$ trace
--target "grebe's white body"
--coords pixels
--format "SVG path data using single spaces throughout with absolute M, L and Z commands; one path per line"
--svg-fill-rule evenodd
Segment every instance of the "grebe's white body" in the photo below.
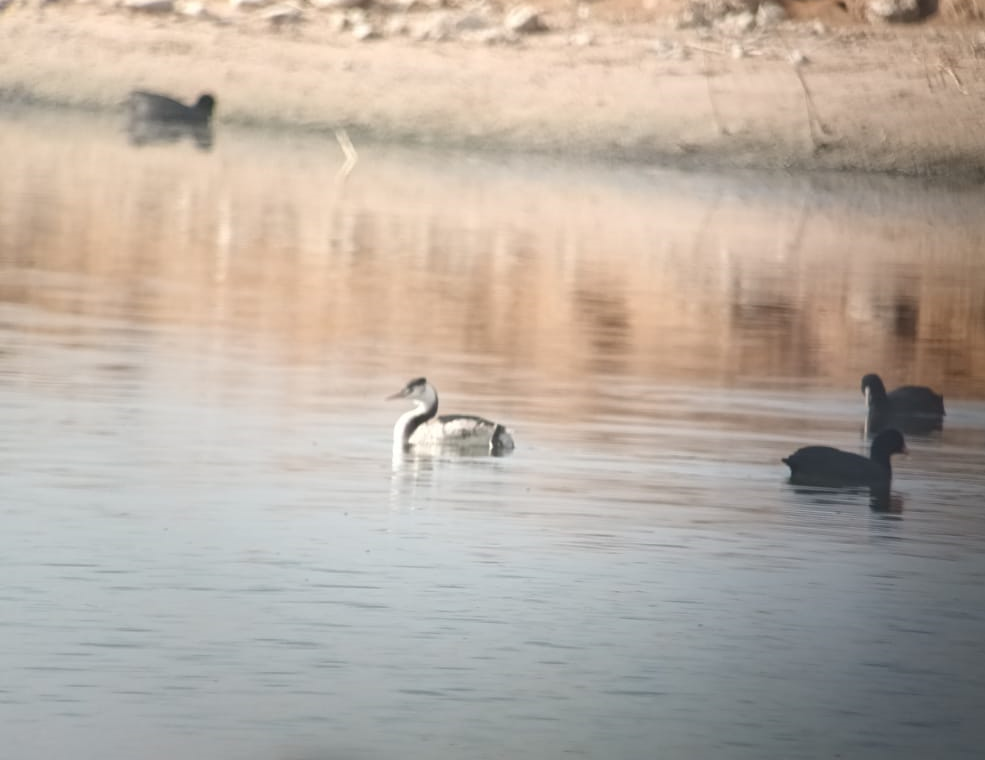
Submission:
M 415 403 L 414 409 L 402 415 L 395 424 L 393 433 L 394 447 L 437 448 L 451 448 L 477 451 L 481 450 L 496 454 L 508 452 L 514 448 L 514 442 L 510 433 L 504 426 L 481 417 L 469 415 L 437 415 L 438 397 L 436 390 L 422 377 L 409 382 L 402 390 L 387 398 L 392 399 L 408 398 Z

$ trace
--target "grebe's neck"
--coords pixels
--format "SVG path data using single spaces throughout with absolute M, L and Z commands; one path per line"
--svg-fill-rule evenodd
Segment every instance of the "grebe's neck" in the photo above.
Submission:
M 436 415 L 438 407 L 438 395 L 431 385 L 427 383 L 419 398 L 414 398 L 414 408 L 400 416 L 394 426 L 394 446 L 400 446 L 406 445 L 416 429 Z

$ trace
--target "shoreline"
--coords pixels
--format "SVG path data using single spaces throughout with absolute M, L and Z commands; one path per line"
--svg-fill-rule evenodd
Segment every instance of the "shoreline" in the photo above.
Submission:
M 737 169 L 873 173 L 983 181 L 985 174 L 985 34 L 980 27 L 833 27 L 790 23 L 741 38 L 669 30 L 667 24 L 594 25 L 591 44 L 573 44 L 570 32 L 524 36 L 516 45 L 487 45 L 461 41 L 419 42 L 397 37 L 359 42 L 312 22 L 298 30 L 273 32 L 245 24 L 221 26 L 199 20 L 131 16 L 88 5 L 67 5 L 36 14 L 7 10 L 0 19 L 0 102 L 109 111 L 120 107 L 129 89 L 149 87 L 190 101 L 206 89 L 218 95 L 217 124 L 329 133 L 344 127 L 354 139 L 457 149 L 530 153 L 552 157 L 650 164 L 670 168 L 720 170 Z

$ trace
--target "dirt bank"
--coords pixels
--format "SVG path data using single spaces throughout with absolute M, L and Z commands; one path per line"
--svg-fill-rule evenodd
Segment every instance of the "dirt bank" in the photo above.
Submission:
M 557 8 L 543 16 L 551 30 L 510 40 L 420 39 L 411 26 L 421 15 L 405 11 L 403 30 L 393 21 L 380 39 L 358 41 L 337 15 L 306 9 L 303 22 L 276 23 L 226 5 L 198 6 L 199 16 L 137 14 L 96 3 L 9 7 L 0 17 L 0 95 L 8 101 L 18 99 L 96 108 L 117 107 L 131 87 L 153 88 L 190 98 L 207 89 L 218 94 L 220 121 L 326 129 L 344 126 L 359 140 L 363 135 L 464 147 L 492 147 L 695 166 L 818 169 L 985 176 L 985 31 L 967 26 L 871 27 L 828 21 L 778 24 L 764 30 L 674 29 L 670 23 L 633 14 L 578 12 Z

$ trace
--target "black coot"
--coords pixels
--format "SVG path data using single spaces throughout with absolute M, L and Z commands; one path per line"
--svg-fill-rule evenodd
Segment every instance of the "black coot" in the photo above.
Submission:
M 215 106 L 215 98 L 209 94 L 202 94 L 194 106 L 188 106 L 164 95 L 140 91 L 131 92 L 128 104 L 128 133 L 131 144 L 138 146 L 177 142 L 186 137 L 192 138 L 200 149 L 209 150 L 213 143 L 212 117 Z
M 907 452 L 903 436 L 897 429 L 887 429 L 878 434 L 871 443 L 871 458 L 825 446 L 809 446 L 800 449 L 782 461 L 788 465 L 791 471 L 790 481 L 794 484 L 836 487 L 859 487 L 882 488 L 888 487 L 892 476 L 890 459 L 893 454 Z
M 130 115 L 132 119 L 193 125 L 203 125 L 210 122 L 216 103 L 214 96 L 210 94 L 202 94 L 192 107 L 166 96 L 144 91 L 135 91 L 130 93 L 129 102 Z
M 870 415 L 876 414 L 883 417 L 904 416 L 918 416 L 941 417 L 945 414 L 942 396 L 926 386 L 902 386 L 888 393 L 880 377 L 876 374 L 867 374 L 862 378 L 861 389 L 866 398 L 867 407 Z

